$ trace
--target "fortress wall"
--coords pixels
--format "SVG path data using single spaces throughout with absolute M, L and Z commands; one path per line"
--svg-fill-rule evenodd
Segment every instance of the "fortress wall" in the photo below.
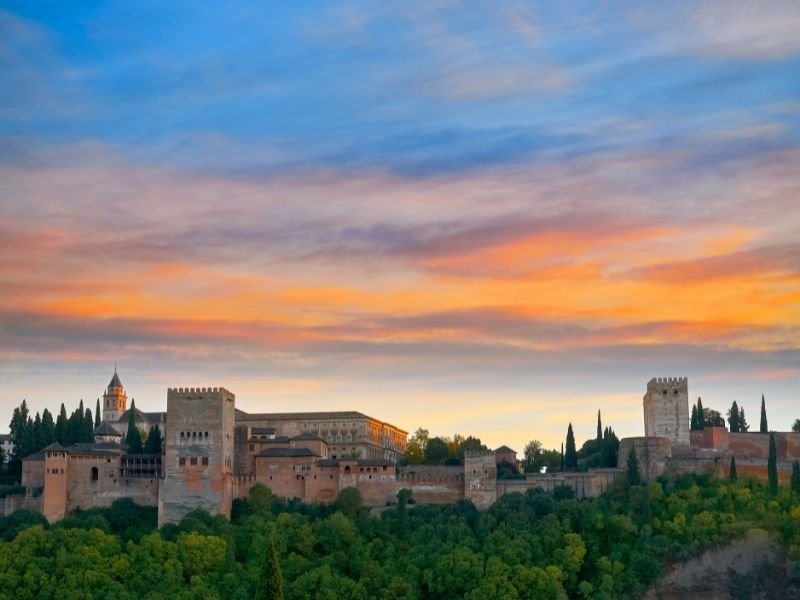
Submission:
M 662 437 L 633 437 L 620 440 L 618 459 L 618 468 L 627 469 L 627 459 L 632 447 L 637 457 L 642 478 L 647 481 L 651 481 L 664 473 L 667 469 L 668 462 L 672 455 L 672 444 L 670 439 Z
M 10 495 L 0 499 L 0 516 L 8 516 L 18 510 L 23 509 L 43 513 L 43 496 L 21 495 Z
M 491 506 L 497 499 L 497 472 L 494 453 L 490 451 L 486 452 L 476 452 L 466 452 L 464 462 L 464 496 L 472 501 L 478 509 L 484 510 Z
M 591 469 L 587 472 L 569 472 L 553 474 L 528 474 L 525 480 L 513 479 L 496 481 L 497 496 L 499 497 L 508 493 L 519 492 L 523 493 L 530 489 L 538 488 L 548 493 L 553 493 L 559 486 L 566 486 L 571 488 L 578 499 L 596 497 L 606 491 L 618 481 L 625 477 L 625 471 L 621 469 Z
M 708 427 L 701 430 L 694 430 L 690 432 L 690 445 L 694 447 L 724 449 L 728 449 L 729 439 L 729 435 L 727 429 L 723 427 Z
M 756 458 L 764 460 L 768 460 L 769 444 L 770 435 L 756 432 L 732 433 L 721 427 L 710 427 L 703 430 L 691 431 L 691 447 L 696 448 L 707 448 L 721 450 L 729 450 L 738 458 Z M 800 459 L 800 433 L 788 432 L 774 432 L 778 459 Z
M 167 395 L 167 421 L 169 425 L 166 434 L 163 468 L 164 478 L 159 497 L 159 525 L 178 522 L 185 514 L 197 508 L 203 508 L 212 514 L 219 513 L 229 516 L 233 496 L 234 430 L 234 395 L 223 388 L 170 388 Z

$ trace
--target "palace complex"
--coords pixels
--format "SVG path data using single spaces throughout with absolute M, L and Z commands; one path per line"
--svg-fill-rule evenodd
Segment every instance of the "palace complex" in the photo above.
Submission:
M 517 479 L 497 479 L 498 463 L 516 462 L 516 452 L 504 445 L 494 451 L 467 452 L 461 466 L 397 465 L 406 448 L 407 431 L 358 412 L 270 413 L 248 414 L 236 408 L 234 394 L 223 388 L 169 388 L 165 412 L 147 413 L 128 408 L 125 389 L 116 371 L 102 398 L 103 420 L 94 432 L 95 442 L 62 446 L 56 443 L 22 460 L 22 494 L 0 498 L 0 512 L 7 514 L 20 507 L 40 511 L 52 522 L 75 510 L 107 505 L 124 496 L 142 505 L 158 506 L 159 524 L 176 522 L 196 507 L 229 516 L 233 499 L 247 496 L 251 487 L 260 482 L 280 497 L 297 498 L 309 503 L 331 503 L 345 487 L 357 487 L 366 506 L 378 507 L 393 503 L 399 490 L 408 488 L 418 503 L 452 503 L 468 497 L 478 508 L 487 508 L 502 494 L 539 487 L 551 491 L 562 484 L 571 487 L 578 498 L 598 495 L 626 476 L 624 467 L 528 475 Z M 623 467 L 632 447 L 646 479 L 687 472 L 710 471 L 725 475 L 734 454 L 739 472 L 765 477 L 769 434 L 731 433 L 721 426 L 689 431 L 688 384 L 686 378 L 657 378 L 649 381 L 644 399 L 645 436 L 620 440 L 619 467 Z M 131 419 L 143 432 L 157 424 L 163 433 L 162 452 L 154 454 L 129 454 L 123 442 Z M 800 433 L 776 433 L 780 480 L 788 480 L 792 461 L 800 457 Z

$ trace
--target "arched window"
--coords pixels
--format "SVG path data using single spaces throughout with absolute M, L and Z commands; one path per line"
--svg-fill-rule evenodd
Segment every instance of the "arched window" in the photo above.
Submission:
M 91 470 L 91 481 L 98 481 L 99 477 L 99 472 L 97 467 L 92 467 Z
M 344 471 L 346 473 L 350 473 L 351 471 L 351 467 L 348 465 L 346 465 Z

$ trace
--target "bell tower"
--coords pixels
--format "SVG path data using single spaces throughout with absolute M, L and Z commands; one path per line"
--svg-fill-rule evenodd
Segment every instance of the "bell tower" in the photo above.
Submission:
M 126 410 L 127 397 L 123 386 L 119 377 L 115 366 L 114 374 L 103 396 L 103 421 L 117 422 L 122 415 Z

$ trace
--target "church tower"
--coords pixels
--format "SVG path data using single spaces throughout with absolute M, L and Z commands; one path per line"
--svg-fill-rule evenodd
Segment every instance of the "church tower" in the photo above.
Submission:
M 103 421 L 117 422 L 122 415 L 126 410 L 127 397 L 124 388 L 118 375 L 115 367 L 114 374 L 103 396 Z

